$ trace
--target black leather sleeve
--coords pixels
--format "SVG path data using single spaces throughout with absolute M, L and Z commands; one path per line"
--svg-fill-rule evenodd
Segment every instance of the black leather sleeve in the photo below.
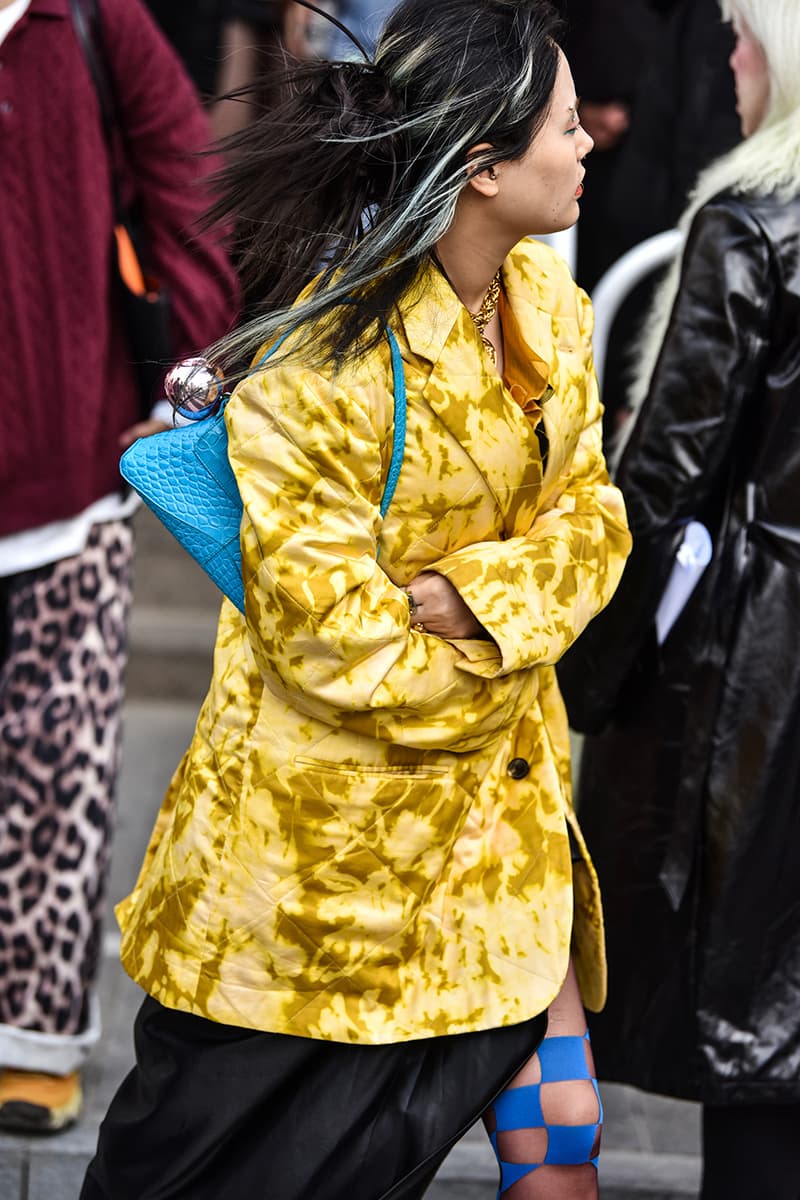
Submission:
M 684 254 L 679 291 L 647 396 L 616 476 L 626 501 L 634 546 L 615 597 L 572 647 L 559 666 L 559 679 L 573 729 L 596 734 L 616 715 L 632 673 L 651 671 L 656 661 L 653 621 L 682 523 L 706 512 L 714 496 L 723 494 L 729 474 L 732 449 L 745 409 L 756 403 L 765 369 L 775 292 L 769 243 L 743 201 L 725 197 L 708 204 L 695 219 Z
M 624 491 L 634 537 L 655 533 L 674 520 L 693 517 L 720 486 L 743 408 L 759 389 L 768 344 L 775 290 L 768 242 L 742 202 L 727 200 L 709 204 L 696 219 L 685 251 L 679 292 L 646 399 L 618 470 L 617 481 Z

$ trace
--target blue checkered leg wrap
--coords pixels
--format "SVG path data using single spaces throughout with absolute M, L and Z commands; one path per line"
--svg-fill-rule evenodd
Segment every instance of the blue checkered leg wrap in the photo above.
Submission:
M 497 1129 L 489 1136 L 501 1169 L 501 1180 L 498 1198 L 520 1179 L 544 1165 L 582 1165 L 588 1163 L 598 1167 L 598 1156 L 591 1157 L 603 1119 L 603 1110 L 596 1079 L 588 1069 L 585 1043 L 589 1038 L 588 1032 L 583 1035 L 546 1038 L 538 1047 L 537 1053 L 541 1067 L 541 1083 L 506 1089 L 493 1104 Z M 598 1101 L 598 1119 L 596 1123 L 583 1125 L 553 1125 L 546 1122 L 542 1109 L 540 1090 L 543 1084 L 584 1080 L 591 1083 Z M 547 1150 L 543 1161 L 532 1163 L 508 1163 L 501 1158 L 498 1148 L 497 1135 L 503 1132 L 530 1129 L 547 1129 Z

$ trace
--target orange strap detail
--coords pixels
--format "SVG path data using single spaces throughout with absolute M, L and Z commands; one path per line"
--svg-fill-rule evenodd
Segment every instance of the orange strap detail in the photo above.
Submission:
M 148 294 L 148 290 L 139 260 L 134 246 L 128 231 L 124 225 L 118 224 L 114 228 L 120 277 L 130 291 L 136 295 L 143 296 Z

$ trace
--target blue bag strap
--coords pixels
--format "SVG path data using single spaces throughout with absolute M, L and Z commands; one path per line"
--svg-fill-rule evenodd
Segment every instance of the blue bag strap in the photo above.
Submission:
M 385 329 L 390 348 L 394 407 L 392 437 L 392 449 L 389 468 L 380 505 L 381 519 L 386 516 L 394 495 L 401 471 L 404 455 L 406 428 L 407 395 L 401 351 L 396 338 L 388 324 Z M 278 349 L 293 331 L 289 330 L 277 340 L 252 368 L 250 374 L 261 368 Z
M 403 463 L 406 434 L 406 420 L 407 398 L 402 356 L 396 337 L 387 324 L 386 332 L 390 347 L 392 373 L 393 377 L 394 414 L 392 434 L 392 450 L 389 468 L 380 506 L 381 518 L 385 517 L 393 498 Z

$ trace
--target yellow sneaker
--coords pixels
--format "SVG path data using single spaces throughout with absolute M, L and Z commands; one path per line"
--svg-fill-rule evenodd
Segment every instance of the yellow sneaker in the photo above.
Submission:
M 32 1133 L 58 1132 L 75 1122 L 80 1112 L 82 1101 L 81 1077 L 77 1071 L 65 1076 L 6 1068 L 0 1071 L 0 1129 Z

